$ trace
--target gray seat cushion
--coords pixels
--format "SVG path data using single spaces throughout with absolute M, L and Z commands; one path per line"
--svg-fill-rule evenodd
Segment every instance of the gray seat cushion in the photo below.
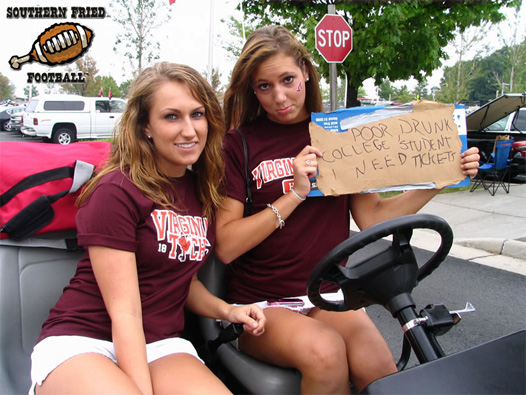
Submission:
M 0 245 L 0 316 L 2 320 L 0 327 L 0 394 L 26 394 L 30 386 L 30 356 L 39 334 L 43 322 L 73 275 L 78 261 L 84 254 L 84 250 L 72 251 L 48 248 L 21 247 Z

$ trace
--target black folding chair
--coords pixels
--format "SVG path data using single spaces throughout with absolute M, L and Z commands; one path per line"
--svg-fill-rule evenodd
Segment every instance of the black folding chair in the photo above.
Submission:
M 496 140 L 495 153 L 491 155 L 488 162 L 480 165 L 478 173 L 474 180 L 474 183 L 470 191 L 471 193 L 481 185 L 493 196 L 501 185 L 507 194 L 509 193 L 510 185 L 510 168 L 509 157 L 513 143 L 513 140 Z

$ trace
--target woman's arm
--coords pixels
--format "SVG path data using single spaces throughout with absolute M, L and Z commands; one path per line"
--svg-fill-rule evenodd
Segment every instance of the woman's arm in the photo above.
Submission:
M 229 263 L 263 241 L 279 227 L 279 223 L 276 214 L 268 208 L 243 219 L 243 213 L 244 203 L 231 198 L 226 198 L 217 215 L 217 231 L 215 253 L 222 262 Z M 306 197 L 310 191 L 310 178 L 316 176 L 317 166 L 317 157 L 322 155 L 321 151 L 311 146 L 307 146 L 294 158 L 294 192 L 290 191 L 273 202 L 268 202 L 277 209 L 284 222 Z
M 371 193 L 350 195 L 350 203 L 352 217 L 361 231 L 383 221 L 405 215 L 413 214 L 417 212 L 435 196 L 441 190 L 433 189 L 426 189 L 424 190 L 413 190 L 382 200 L 378 193 Z
M 416 213 L 436 195 L 441 191 L 437 189 L 428 189 L 426 190 L 413 190 L 382 200 L 377 193 L 365 194 L 356 194 L 350 196 L 351 208 L 352 217 L 360 229 L 363 230 L 380 222 L 397 217 Z M 474 176 L 477 174 L 479 165 L 479 152 L 477 147 L 472 147 L 464 152 L 461 156 L 461 167 L 464 175 L 469 176 Z
M 112 337 L 119 367 L 126 373 L 137 386 L 143 394 L 152 394 L 153 390 L 146 355 L 146 345 L 142 320 L 142 311 L 135 257 L 135 253 L 99 246 L 89 246 L 88 250 L 96 280 L 102 295 L 106 308 L 111 319 L 112 331 Z
M 234 306 L 227 303 L 221 299 L 211 294 L 197 278 L 197 274 L 193 276 L 190 287 L 190 291 L 187 299 L 186 306 L 189 310 L 196 314 L 211 318 L 224 320 L 235 323 L 243 323 L 245 331 L 257 336 L 263 333 L 266 320 L 262 310 L 256 305 L 252 305 Z
M 263 241 L 279 227 L 279 225 L 276 214 L 270 209 L 266 209 L 243 219 L 243 214 L 244 204 L 237 200 L 230 198 L 226 198 L 223 203 L 217 214 L 216 242 L 215 251 L 218 258 L 224 263 L 228 264 Z M 289 192 L 273 202 L 269 202 L 278 210 L 284 222 L 301 202 Z

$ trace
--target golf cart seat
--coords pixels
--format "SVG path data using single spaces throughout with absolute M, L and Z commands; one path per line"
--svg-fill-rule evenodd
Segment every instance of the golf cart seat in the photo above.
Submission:
M 262 394 L 299 394 L 301 385 L 301 373 L 294 369 L 278 367 L 257 360 L 243 353 L 231 344 L 225 344 L 216 350 L 215 365 L 211 369 L 232 389 L 243 393 Z M 199 272 L 199 278 L 211 293 L 219 297 L 224 297 L 228 280 L 228 266 L 219 261 L 212 253 Z M 221 330 L 220 325 L 213 319 L 198 317 L 199 325 L 205 341 L 211 341 L 217 338 Z
M 74 273 L 78 260 L 85 254 L 83 250 L 70 251 L 63 249 L 0 245 L 0 315 L 2 319 L 0 327 L 0 394 L 22 394 L 27 393 L 31 385 L 30 374 L 30 356 L 39 334 L 43 323 L 65 287 Z

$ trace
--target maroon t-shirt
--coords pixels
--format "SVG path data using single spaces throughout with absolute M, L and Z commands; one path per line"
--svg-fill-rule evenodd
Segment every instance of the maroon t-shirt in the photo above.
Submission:
M 184 328 L 184 306 L 188 293 L 191 279 L 202 264 L 211 250 L 215 240 L 215 229 L 202 214 L 202 209 L 196 195 L 194 174 L 188 171 L 183 177 L 173 179 L 174 207 L 167 209 L 157 205 L 149 199 L 118 170 L 103 177 L 91 195 L 79 210 L 76 218 L 79 244 L 83 246 L 103 246 L 136 253 L 144 331 L 147 343 L 178 336 Z M 56 335 L 77 335 L 112 341 L 111 322 L 94 276 L 88 253 L 78 264 L 76 274 L 66 288 L 44 324 L 39 339 Z
M 246 303 L 282 297 L 305 295 L 308 276 L 320 260 L 334 247 L 349 237 L 350 219 L 348 196 L 339 197 L 310 197 L 296 208 L 286 221 L 284 229 L 277 229 L 260 244 L 230 264 L 232 276 L 227 295 L 229 301 L 237 303 Z M 292 125 L 284 125 L 272 122 L 263 116 L 242 128 L 247 141 L 249 156 L 249 169 L 252 179 L 251 190 L 253 198 L 252 212 L 257 213 L 289 191 L 293 184 L 293 159 L 305 146 L 311 144 L 308 128 L 309 120 Z M 245 162 L 241 138 L 237 132 L 232 130 L 227 133 L 224 144 L 226 161 L 227 195 L 244 203 L 246 198 L 244 168 Z

